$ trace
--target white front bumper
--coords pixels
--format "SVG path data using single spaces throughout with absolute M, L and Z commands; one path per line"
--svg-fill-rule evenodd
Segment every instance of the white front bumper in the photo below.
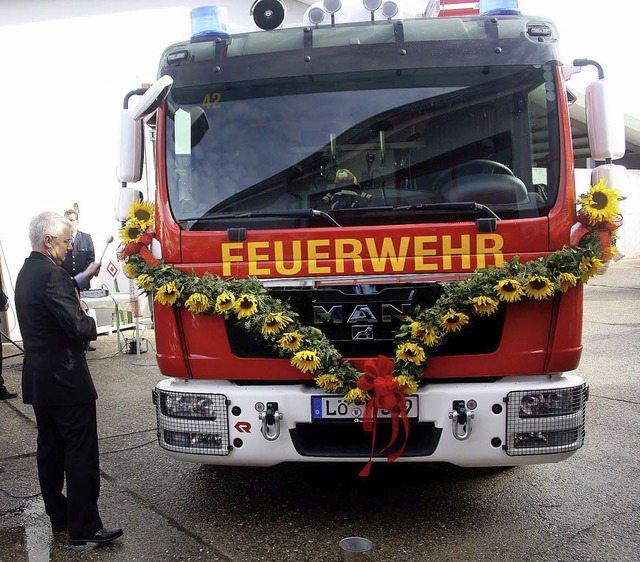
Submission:
M 157 405 L 159 444 L 172 456 L 185 461 L 206 464 L 270 466 L 285 462 L 348 462 L 368 460 L 372 434 L 364 432 L 361 422 L 341 421 L 334 423 L 312 421 L 312 396 L 323 395 L 321 390 L 302 385 L 239 385 L 226 381 L 167 379 L 158 383 L 154 392 Z M 559 461 L 567 458 L 582 446 L 584 437 L 584 411 L 587 394 L 583 379 L 575 375 L 505 377 L 496 382 L 474 382 L 426 384 L 418 390 L 419 416 L 416 426 L 412 421 L 407 449 L 398 462 L 444 462 L 466 467 L 509 466 Z M 518 416 L 520 398 L 507 400 L 509 393 L 524 392 L 539 393 L 572 388 L 576 401 L 570 414 L 559 416 L 545 416 L 523 419 Z M 194 402 L 212 396 L 217 400 L 215 419 L 198 419 L 165 415 L 161 397 L 185 395 Z M 454 402 L 473 406 L 473 418 L 464 426 L 451 419 Z M 280 419 L 266 415 L 267 406 L 276 404 Z M 375 450 L 383 448 L 388 442 L 380 434 Z M 401 428 L 399 441 L 387 451 L 392 452 L 405 439 Z M 361 443 L 351 444 L 349 435 Z M 387 460 L 385 454 L 377 460 Z

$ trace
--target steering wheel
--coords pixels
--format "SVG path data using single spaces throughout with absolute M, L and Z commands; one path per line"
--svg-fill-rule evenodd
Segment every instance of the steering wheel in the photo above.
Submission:
M 477 174 L 491 174 L 496 173 L 514 176 L 514 173 L 505 165 L 496 161 L 485 159 L 475 159 L 453 167 L 453 168 L 446 170 L 436 177 L 433 184 L 435 193 L 439 193 L 442 187 L 449 182 L 455 182 L 455 178 L 461 176 Z
M 363 191 L 358 192 L 349 187 L 345 189 L 331 190 L 324 195 L 321 200 L 323 204 L 327 206 L 332 210 L 336 210 L 352 208 L 359 208 L 367 206 L 368 202 L 372 198 L 371 194 Z M 357 186 L 351 186 L 355 188 Z

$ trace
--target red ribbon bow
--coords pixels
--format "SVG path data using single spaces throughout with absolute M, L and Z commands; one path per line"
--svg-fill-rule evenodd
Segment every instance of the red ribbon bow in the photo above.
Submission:
M 404 441 L 399 449 L 388 456 L 387 462 L 392 462 L 402 455 L 407 443 L 409 431 L 409 425 L 406 407 L 406 400 L 404 394 L 400 391 L 397 383 L 394 379 L 393 373 L 394 363 L 387 357 L 379 355 L 377 359 L 365 361 L 364 373 L 357 382 L 357 387 L 373 396 L 366 404 L 363 421 L 363 429 L 372 433 L 372 441 L 370 457 L 369 461 L 360 472 L 359 476 L 368 476 L 370 472 L 376 439 L 378 410 L 387 410 L 391 412 L 392 432 L 389 442 L 380 452 L 384 452 L 397 441 L 399 430 L 399 421 L 400 417 L 403 423 L 405 436 Z
M 147 247 L 152 241 L 155 236 L 152 230 L 148 230 L 139 237 L 138 242 L 128 242 L 118 253 L 118 258 L 121 259 L 139 253 L 150 267 L 160 263 L 158 259 L 154 257 Z
M 602 255 L 600 257 L 604 262 L 611 260 L 612 233 L 622 225 L 623 217 L 619 214 L 615 221 L 602 221 L 595 224 L 590 224 L 589 219 L 585 211 L 581 209 L 578 213 L 578 221 L 572 230 L 570 242 L 572 245 L 577 246 L 585 235 L 591 232 L 595 232 L 598 235 L 602 249 Z

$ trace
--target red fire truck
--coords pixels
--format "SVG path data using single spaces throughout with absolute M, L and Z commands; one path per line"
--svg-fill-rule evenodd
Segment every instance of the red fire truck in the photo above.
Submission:
M 608 178 L 625 149 L 606 99 L 601 69 L 591 60 L 560 63 L 557 28 L 546 18 L 521 15 L 513 5 L 486 13 L 452 10 L 450 2 L 426 2 L 425 13 L 406 18 L 393 2 L 367 1 L 354 5 L 328 0 L 311 5 L 301 26 L 281 27 L 285 6 L 278 0 L 258 0 L 251 11 L 260 31 L 229 35 L 218 7 L 205 8 L 190 40 L 169 46 L 161 56 L 158 81 L 147 90 L 134 90 L 124 99 L 119 220 L 143 193 L 128 185 L 141 179 L 143 137 L 155 162 L 155 237 L 149 249 L 168 267 L 195 275 L 234 279 L 255 278 L 305 323 L 323 332 L 343 357 L 361 371 L 372 358 L 395 355 L 394 334 L 418 309 L 428 309 L 449 288 L 483 269 L 500 267 L 516 258 L 524 263 L 546 257 L 568 245 L 577 217 L 567 78 L 581 66 L 594 66 L 601 73 L 587 91 L 588 125 L 597 178 Z M 446 462 L 461 466 L 507 466 L 561 461 L 583 446 L 588 385 L 575 371 L 581 356 L 583 294 L 580 285 L 551 299 L 504 304 L 495 315 L 477 318 L 432 351 L 416 391 L 406 398 L 409 431 L 400 462 Z M 154 389 L 160 447 L 176 458 L 197 463 L 267 466 L 285 462 L 363 462 L 371 455 L 371 435 L 363 430 L 364 406 L 316 387 L 313 372 L 304 372 L 248 334 L 240 322 L 156 302 L 154 316 L 158 366 L 165 377 Z M 393 426 L 380 411 L 379 440 L 385 444 Z M 386 454 L 375 448 L 374 461 L 385 460 Z

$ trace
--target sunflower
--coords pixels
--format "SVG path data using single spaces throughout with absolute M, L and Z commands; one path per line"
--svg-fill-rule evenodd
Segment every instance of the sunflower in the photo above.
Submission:
M 297 332 L 289 332 L 284 334 L 278 341 L 278 345 L 284 350 L 288 351 L 293 352 L 297 351 L 301 346 L 304 340 L 304 336 Z
M 185 301 L 185 307 L 191 312 L 197 314 L 207 312 L 211 308 L 211 304 L 208 296 L 204 294 L 200 293 L 194 293 Z
M 479 296 L 471 299 L 471 302 L 473 305 L 476 313 L 481 316 L 488 316 L 496 312 L 498 308 L 499 304 L 496 300 L 490 297 L 486 296 Z
M 413 343 L 404 343 L 399 345 L 396 351 L 396 358 L 403 361 L 411 362 L 419 366 L 426 360 L 426 355 L 423 348 L 417 344 Z
M 219 314 L 223 314 L 233 308 L 235 303 L 235 299 L 234 294 L 230 292 L 225 291 L 216 297 L 215 311 Z
M 539 300 L 546 299 L 553 295 L 554 291 L 554 287 L 552 282 L 547 277 L 535 274 L 534 274 L 526 282 L 523 289 L 526 296 L 532 299 Z
M 349 390 L 345 396 L 345 400 L 349 403 L 364 404 L 370 400 L 371 398 L 369 394 L 361 389 L 356 387 L 356 388 Z
M 162 285 L 157 291 L 153 299 L 163 305 L 172 306 L 180 295 L 180 292 L 175 282 L 172 281 Z
M 120 231 L 120 235 L 125 244 L 133 242 L 136 243 L 138 242 L 140 237 L 145 231 L 140 225 L 134 223 L 130 223 L 125 225 Z
M 583 205 L 584 211 L 588 217 L 590 225 L 595 225 L 601 222 L 611 222 L 615 221 L 619 213 L 619 207 L 618 203 L 619 197 L 619 191 L 614 189 L 607 188 L 605 178 L 602 178 L 596 185 L 591 187 L 590 191 L 578 201 Z
M 138 269 L 133 263 L 128 262 L 124 264 L 123 269 L 125 274 L 128 278 L 133 279 L 137 278 L 139 274 Z
M 398 386 L 398 388 L 403 394 L 408 395 L 412 394 L 416 392 L 418 388 L 418 383 L 411 378 L 405 375 L 400 375 L 394 378 Z
M 453 332 L 460 331 L 464 325 L 468 324 L 470 319 L 467 315 L 461 312 L 457 312 L 453 309 L 449 307 L 449 311 L 441 318 L 440 325 L 446 332 Z
M 523 293 L 523 288 L 518 280 L 508 278 L 499 281 L 494 287 L 495 290 L 500 300 L 507 302 L 517 302 L 521 300 Z
M 415 321 L 410 324 L 411 331 L 413 337 L 422 341 L 425 345 L 429 346 L 433 346 L 437 345 L 439 341 L 439 337 L 437 331 L 434 327 L 430 326 L 426 326 L 420 322 Z
M 572 273 L 567 272 L 563 272 L 558 276 L 557 281 L 558 289 L 563 293 L 567 292 L 570 289 L 575 287 L 580 279 Z
M 146 292 L 150 292 L 153 287 L 153 279 L 150 274 L 142 273 L 137 278 L 137 282 L 140 287 Z
M 423 335 L 422 340 L 426 345 L 431 347 L 439 345 L 440 341 L 440 336 L 436 328 L 430 325 L 425 327 L 425 330 Z
M 257 302 L 256 298 L 252 295 L 247 294 L 243 294 L 234 302 L 234 308 L 239 319 L 243 318 L 247 318 L 253 316 L 257 311 Z
M 288 317 L 280 312 L 275 313 L 270 313 L 266 316 L 261 330 L 263 334 L 275 334 L 279 333 L 291 322 L 291 318 Z
M 582 273 L 582 281 L 585 282 L 591 277 L 597 274 L 598 270 L 605 264 L 599 259 L 594 256 L 584 256 L 579 264 L 579 268 Z
M 127 221 L 130 221 L 139 225 L 143 232 L 152 224 L 153 220 L 154 206 L 152 203 L 143 201 L 139 199 L 132 204 L 130 211 L 127 217 Z
M 317 386 L 326 390 L 330 392 L 334 392 L 342 386 L 340 380 L 336 375 L 330 374 L 325 374 L 323 375 L 319 375 L 315 380 Z
M 291 364 L 303 372 L 308 372 L 310 373 L 316 371 L 320 366 L 321 362 L 317 352 L 310 350 L 303 350 L 295 353 L 291 360 Z

